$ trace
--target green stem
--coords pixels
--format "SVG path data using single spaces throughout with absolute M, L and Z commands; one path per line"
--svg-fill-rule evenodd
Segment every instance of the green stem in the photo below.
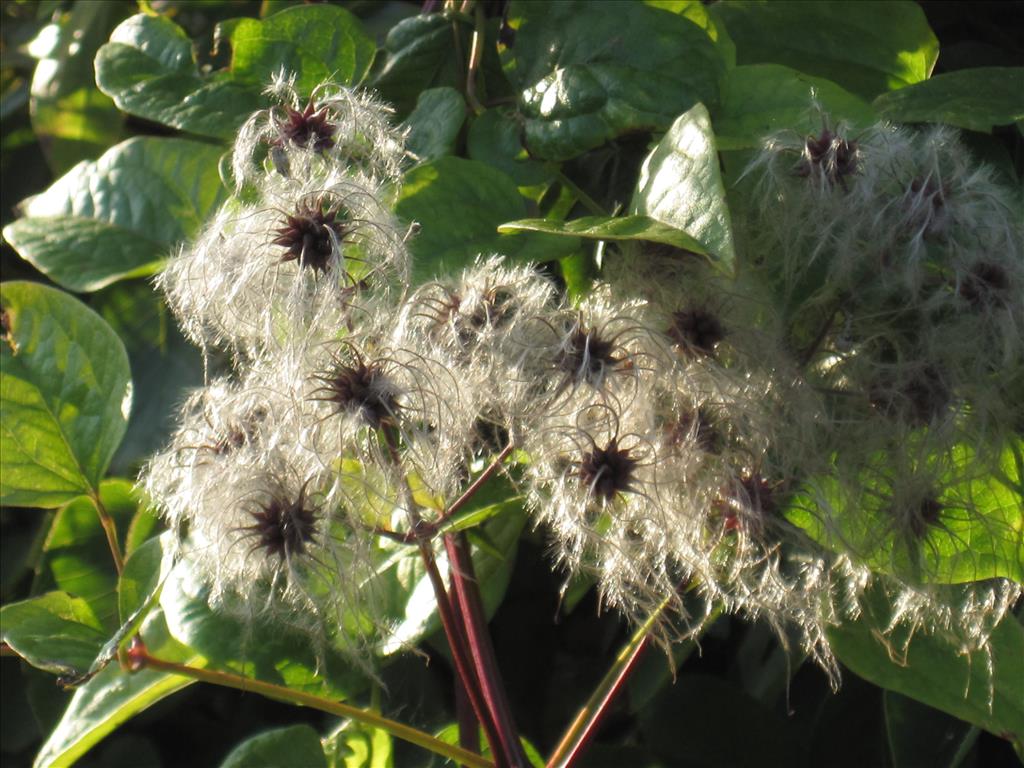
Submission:
M 562 185 L 569 189 L 579 202 L 589 211 L 594 215 L 599 216 L 609 216 L 608 212 L 565 174 L 562 171 L 556 164 L 549 164 L 548 169 Z
M 118 541 L 118 536 L 115 522 L 106 509 L 100 498 L 98 490 L 91 490 L 88 495 L 97 512 L 101 526 L 105 533 L 117 573 L 119 577 L 123 570 L 124 561 Z
M 427 733 L 375 713 L 352 706 L 281 686 L 220 671 L 203 669 L 167 661 L 150 656 L 143 645 L 136 643 L 129 652 L 128 658 L 133 670 L 151 668 L 212 684 L 258 694 L 287 703 L 312 708 L 383 730 L 395 737 L 411 743 L 471 768 L 495 768 L 493 763 L 479 755 L 440 740 Z

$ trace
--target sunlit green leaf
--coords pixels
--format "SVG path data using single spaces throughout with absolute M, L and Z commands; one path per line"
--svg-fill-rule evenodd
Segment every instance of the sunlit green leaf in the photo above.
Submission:
M 259 88 L 247 83 L 241 83 L 224 73 L 207 76 L 201 75 L 194 59 L 191 42 L 183 30 L 167 17 L 139 14 L 128 19 L 115 29 L 108 43 L 99 50 L 95 62 L 97 85 L 125 112 L 192 133 L 224 139 L 232 137 L 249 114 L 266 105 Z
M 222 139 L 232 138 L 249 114 L 268 104 L 261 92 L 274 75 L 282 71 L 295 75 L 297 89 L 307 97 L 319 83 L 328 80 L 341 85 L 356 85 L 366 76 L 375 54 L 375 45 L 352 14 L 340 7 L 325 6 L 289 8 L 264 20 L 241 18 L 223 26 L 222 35 L 232 47 L 231 67 L 206 76 L 197 67 L 190 41 L 181 28 L 165 17 L 139 14 L 121 23 L 96 58 L 97 84 L 125 111 L 181 130 Z
M 689 235 L 726 268 L 731 268 L 735 256 L 730 214 L 726 202 L 714 137 L 707 109 L 699 103 L 677 119 L 643 164 L 631 207 L 631 213 L 644 215 Z
M 677 115 L 699 102 L 714 103 L 724 63 L 707 32 L 684 16 L 638 3 L 626 2 L 566 2 L 550 3 L 511 3 L 508 22 L 516 30 L 515 39 L 506 54 L 506 72 L 519 90 L 527 145 L 536 156 L 563 161 L 629 132 L 667 129 Z
M 415 262 L 414 272 L 417 282 L 439 275 L 451 274 L 472 263 L 477 257 L 500 253 L 512 259 L 543 261 L 559 257 L 575 250 L 576 244 L 567 239 L 538 234 L 512 237 L 498 234 L 498 227 L 505 222 L 524 217 L 527 211 L 526 202 L 511 179 L 496 169 L 483 163 L 454 157 L 444 157 L 434 162 L 420 166 L 408 174 L 396 211 L 405 220 L 419 222 L 423 228 L 411 244 Z
M 843 0 L 818 0 L 814 3 L 791 0 L 736 0 L 718 4 L 711 9 L 712 16 L 723 23 L 736 46 L 738 64 L 775 63 L 830 80 L 863 98 L 873 98 L 881 93 L 925 80 L 930 76 L 938 55 L 938 41 L 929 26 L 923 11 L 917 3 L 894 0 L 890 2 L 847 2 Z
M 49 592 L 37 597 L 4 606 L 0 611 L 0 637 L 19 655 L 35 667 L 59 674 L 72 676 L 83 673 L 89 668 L 105 641 L 106 635 L 99 620 L 86 601 L 63 592 Z
M 131 231 L 96 219 L 71 216 L 21 218 L 4 229 L 4 237 L 24 258 L 65 288 L 79 292 L 95 291 L 111 283 L 125 278 L 148 275 L 157 271 L 167 256 L 167 245 L 150 240 L 143 232 Z
M 222 150 L 209 144 L 179 139 L 135 138 L 111 148 L 98 161 L 82 162 L 41 194 L 29 199 L 24 206 L 25 217 L 6 227 L 3 234 L 20 255 L 64 287 L 78 291 L 91 291 L 128 276 L 149 274 L 158 266 L 158 260 L 169 255 L 171 246 L 191 236 L 226 196 L 216 168 Z
M 942 74 L 900 90 L 881 95 L 874 102 L 875 107 L 884 118 L 909 123 L 917 122 L 944 123 L 976 131 L 991 132 L 994 126 L 1008 125 L 1024 118 L 1024 67 L 979 67 Z
M 328 768 L 394 768 L 393 740 L 387 732 L 380 729 L 349 721 L 330 737 L 325 750 L 328 754 Z
M 229 37 L 232 49 L 230 72 L 235 78 L 262 86 L 267 84 L 274 75 L 282 71 L 297 75 L 296 86 L 300 93 L 310 94 L 317 85 L 328 80 L 336 85 L 351 86 L 358 85 L 369 71 L 376 53 L 376 44 L 365 32 L 357 18 L 342 7 L 325 5 L 288 8 L 262 20 L 243 18 L 232 24 Z
M 826 115 L 832 126 L 841 120 L 856 126 L 867 126 L 876 119 L 875 112 L 867 103 L 828 80 L 810 76 L 784 66 L 775 64 L 757 64 L 737 67 L 728 71 L 723 79 L 720 102 L 712 116 L 717 147 L 721 149 L 739 149 L 760 146 L 761 140 L 770 133 L 782 129 L 790 129 L 802 134 L 820 133 Z M 815 107 L 820 104 L 820 113 Z
M 584 217 L 565 222 L 542 219 L 527 219 L 505 223 L 499 228 L 500 232 L 530 231 L 608 241 L 647 241 L 661 243 L 695 253 L 705 254 L 704 247 L 686 233 L 646 216 L 633 215 L 618 217 Z
M 44 743 L 33 764 L 33 768 L 68 768 L 90 749 L 125 722 L 161 700 L 191 684 L 191 679 L 168 673 L 149 670 L 128 673 L 115 663 L 109 665 L 90 680 L 77 689 L 60 721 Z M 161 615 L 153 614 L 142 629 L 149 653 L 162 659 L 200 666 L 204 660 L 168 637 Z
M 4 413 L 0 457 L 0 498 L 5 504 L 54 507 L 97 488 L 126 428 L 131 401 L 131 381 L 127 357 L 123 345 L 106 323 L 83 303 L 58 290 L 37 284 L 11 282 L 0 285 L 0 303 L 4 316 L 5 336 L 0 341 L 0 398 Z
M 43 546 L 43 555 L 37 567 L 36 589 L 59 589 L 86 600 L 104 628 L 111 632 L 120 625 L 117 607 L 117 575 L 107 539 L 92 500 L 86 497 L 79 497 L 60 509 L 54 519 Z M 130 481 L 106 479 L 100 485 L 100 499 L 116 526 L 122 539 L 139 507 Z
M 958 445 L 952 451 L 952 464 L 938 480 L 936 501 L 942 506 L 937 518 L 927 523 L 924 531 L 898 524 L 891 513 L 892 489 L 902 480 L 887 456 L 881 455 L 863 472 L 862 482 L 867 491 L 853 501 L 841 497 L 839 481 L 829 477 L 813 481 L 814 494 L 797 494 L 786 517 L 816 540 L 839 551 L 851 548 L 874 570 L 916 580 L 953 584 L 1003 577 L 1024 582 L 1024 498 L 1020 493 L 1021 480 L 1011 445 L 1003 450 L 999 471 L 995 473 L 976 466 L 974 451 L 966 445 Z M 819 504 L 825 504 L 830 511 L 828 528 L 823 527 Z
M 116 0 L 94 0 L 90 2 L 73 4 L 66 15 L 45 27 L 30 47 L 30 51 L 41 58 L 32 78 L 31 113 L 33 128 L 55 173 L 62 173 L 81 160 L 96 157 L 108 146 L 119 141 L 123 134 L 122 120 L 110 98 L 97 90 L 92 69 L 92 58 L 114 26 L 131 9 Z

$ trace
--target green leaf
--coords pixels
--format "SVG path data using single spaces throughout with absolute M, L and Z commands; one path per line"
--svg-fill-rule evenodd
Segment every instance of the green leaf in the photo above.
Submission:
M 873 604 L 858 621 L 845 623 L 828 631 L 829 641 L 838 658 L 856 674 L 885 689 L 895 691 L 1015 742 L 1018 752 L 1024 745 L 1024 627 L 1011 613 L 996 627 L 991 636 L 991 668 L 985 653 L 961 654 L 941 638 L 919 632 L 912 634 L 902 626 L 893 631 L 882 644 L 875 627 L 888 625 L 888 610 Z
M 738 64 L 777 63 L 817 77 L 825 78 L 864 98 L 871 99 L 881 93 L 925 80 L 930 76 L 938 55 L 938 43 L 920 6 L 913 2 L 853 3 L 842 0 L 821 0 L 811 3 L 792 0 L 737 0 L 718 4 L 711 9 L 712 16 L 723 23 L 736 45 Z
M 646 216 L 633 215 L 617 217 L 589 216 L 565 222 L 542 219 L 527 219 L 505 223 L 498 228 L 500 232 L 530 231 L 608 241 L 647 241 L 661 243 L 699 254 L 706 254 L 704 247 L 686 233 Z
M 357 723 L 349 720 L 332 736 L 327 744 L 328 768 L 394 768 L 393 740 L 386 731 Z
M 465 52 L 469 50 L 468 32 L 458 24 L 453 31 L 453 23 L 441 14 L 424 14 L 402 20 L 389 31 L 384 44 L 386 55 L 384 66 L 373 81 L 374 87 L 384 99 L 394 105 L 399 115 L 405 115 L 412 111 L 422 91 L 442 86 L 459 86 L 461 68 L 452 34 L 457 34 Z
M 724 150 L 758 147 L 765 136 L 780 129 L 790 129 L 802 134 L 818 133 L 822 127 L 822 116 L 812 109 L 812 96 L 834 123 L 842 119 L 855 126 L 867 126 L 877 119 L 875 112 L 867 103 L 830 81 L 775 64 L 758 64 L 737 67 L 728 71 L 723 79 L 720 102 L 713 115 L 713 121 L 717 147 Z
M 407 176 L 396 210 L 398 215 L 408 221 L 419 221 L 423 227 L 411 245 L 414 258 L 414 277 L 417 283 L 442 274 L 451 274 L 469 265 L 480 255 L 503 253 L 511 259 L 541 261 L 557 258 L 575 250 L 577 244 L 568 239 L 536 234 L 514 237 L 499 234 L 497 228 L 506 221 L 523 218 L 527 212 L 526 202 L 511 179 L 491 166 L 478 162 L 455 157 L 445 157 L 415 168 Z
M 92 292 L 121 279 L 152 274 L 159 269 L 167 255 L 165 244 L 151 241 L 144 235 L 95 219 L 70 216 L 52 217 L 30 217 L 17 220 L 4 229 L 4 237 L 25 259 L 66 289 L 77 292 Z
M 72 676 L 81 674 L 88 670 L 106 640 L 106 634 L 92 609 L 86 601 L 63 592 L 54 591 L 20 602 L 7 605 L 0 609 L 0 637 L 20 656 L 35 667 L 58 674 Z
M 362 82 L 370 70 L 376 53 L 376 43 L 364 31 L 358 19 L 344 8 L 328 5 L 315 5 L 286 9 L 263 20 L 244 18 L 232 24 L 229 37 L 232 48 L 231 71 L 234 77 L 263 87 L 281 70 L 297 75 L 296 87 L 300 93 L 308 95 L 322 82 L 329 81 L 337 85 L 354 86 Z
M 2 446 L 0 453 L 0 502 L 12 505 L 54 507 L 97 488 L 126 428 L 131 401 L 131 381 L 126 351 L 117 336 L 98 315 L 74 298 L 58 290 L 38 284 L 11 282 L 0 285 L 0 298 L 7 334 L 0 341 L 0 401 L 3 407 Z
M 94 0 L 93 2 L 73 4 L 60 20 L 46 26 L 30 45 L 30 53 L 41 57 L 34 72 L 31 89 L 31 116 L 33 129 L 52 169 L 61 174 L 81 160 L 95 157 L 122 138 L 124 132 L 121 118 L 110 99 L 97 89 L 93 75 L 92 60 L 99 46 L 105 42 L 112 28 L 127 12 L 126 6 L 115 0 Z
M 122 623 L 126 623 L 152 599 L 170 572 L 174 558 L 174 550 L 169 535 L 152 538 L 143 544 L 127 558 L 117 586 L 118 608 Z
M 520 736 L 520 743 L 531 768 L 544 768 L 546 762 L 534 745 L 527 738 Z M 459 724 L 451 723 L 436 733 L 437 738 L 449 744 L 457 745 L 460 743 L 459 736 Z M 481 746 L 481 755 L 487 758 L 491 758 L 491 752 L 490 747 L 486 740 L 484 731 L 481 727 L 479 738 Z
M 725 268 L 731 269 L 735 257 L 730 216 L 726 201 L 713 134 L 707 109 L 699 103 L 677 119 L 659 143 L 644 161 L 631 206 L 631 213 L 643 215 L 686 233 L 699 243 L 703 252 L 710 254 Z
M 949 766 L 953 768 L 958 765 L 957 757 L 972 746 L 979 733 L 978 728 L 892 691 L 885 691 L 883 701 L 890 756 L 894 768 L 915 768 L 919 766 Z
M 134 280 L 115 284 L 93 295 L 90 304 L 112 327 L 126 346 L 132 371 L 134 395 L 128 429 L 111 463 L 111 472 L 124 475 L 135 475 L 140 462 L 166 445 L 177 424 L 175 411 L 167 404 L 182 402 L 192 388 L 203 386 L 204 380 L 204 364 L 201 352 L 183 337 L 169 309 L 148 281 Z
M 202 654 L 211 666 L 276 684 L 343 701 L 358 692 L 366 685 L 365 678 L 353 667 L 350 660 L 321 646 L 314 649 L 309 636 L 275 623 L 272 619 L 255 617 L 243 622 L 222 611 L 216 611 L 209 605 L 210 589 L 199 581 L 189 560 L 185 557 L 172 571 L 164 583 L 160 596 L 160 603 L 170 631 L 175 639 Z
M 44 192 L 27 200 L 23 207 L 26 217 L 4 228 L 4 236 L 23 257 L 62 286 L 75 291 L 93 290 L 126 277 L 151 273 L 173 245 L 191 236 L 227 196 L 216 170 L 221 150 L 212 145 L 180 139 L 134 138 L 109 149 L 98 161 L 82 162 Z
M 854 550 L 871 569 L 911 580 L 942 584 L 955 584 L 1001 577 L 1024 583 L 1024 498 L 1013 444 L 1004 448 L 997 473 L 979 471 L 972 448 L 961 444 L 948 451 L 953 462 L 946 473 L 938 478 L 938 502 L 943 506 L 937 520 L 920 536 L 893 523 L 890 507 L 894 487 L 901 481 L 889 456 L 879 455 L 863 474 L 863 485 L 869 490 L 853 502 L 841 497 L 838 482 L 833 478 L 821 478 L 814 483 L 816 498 L 801 493 L 795 497 L 786 517 L 818 542 L 838 551 Z M 821 498 L 832 511 L 830 531 L 823 528 L 815 499 Z
M 97 219 L 144 235 L 154 242 L 172 245 L 191 236 L 226 198 L 226 191 L 220 182 L 217 167 L 223 149 L 211 144 L 176 138 L 136 137 L 110 148 L 98 161 L 81 163 L 41 194 L 31 198 L 23 205 L 27 216 L 73 216 Z
M 520 91 L 527 146 L 537 156 L 554 160 L 566 160 L 629 132 L 667 129 L 675 117 L 698 102 L 713 103 L 717 97 L 717 82 L 725 66 L 707 32 L 684 16 L 633 2 L 604 2 L 597 4 L 573 0 L 559 3 L 511 3 L 508 22 L 516 31 L 514 43 L 507 52 L 505 64 L 507 74 Z
M 419 96 L 416 107 L 404 123 L 410 130 L 406 144 L 407 148 L 422 161 L 430 161 L 455 152 L 455 142 L 466 116 L 466 107 L 464 99 L 455 89 L 444 86 L 423 91 Z
M 85 600 L 106 630 L 111 632 L 119 626 L 116 590 L 118 581 L 108 542 L 92 500 L 86 497 L 78 497 L 59 510 L 53 521 L 43 546 L 43 556 L 37 568 L 37 578 L 33 589 L 60 589 Z M 101 482 L 99 491 L 101 501 L 123 536 L 138 508 L 138 501 L 129 481 L 108 479 Z
M 360 83 L 371 67 L 376 48 L 354 16 L 342 8 L 326 5 L 290 8 L 263 20 L 245 18 L 223 25 L 218 33 L 230 42 L 232 53 L 230 68 L 206 76 L 197 67 L 189 38 L 181 28 L 165 17 L 138 14 L 123 22 L 96 55 L 97 84 L 123 111 L 189 132 L 221 139 L 231 139 L 247 116 L 268 104 L 261 91 L 280 70 L 297 75 L 296 88 L 307 97 L 319 83 L 329 80 L 337 84 L 351 86 Z
M 266 102 L 255 84 L 238 82 L 228 74 L 223 72 L 208 76 L 201 75 L 194 58 L 191 41 L 183 30 L 167 17 L 138 14 L 126 20 L 115 29 L 108 43 L 98 50 L 95 63 L 97 85 L 122 111 L 181 130 L 221 139 L 231 139 L 249 114 L 265 106 Z
M 323 747 L 316 731 L 308 725 L 297 725 L 275 729 L 261 733 L 246 740 L 233 749 L 222 763 L 219 768 L 323 768 L 327 765 Z
M 541 162 L 531 159 L 522 144 L 522 126 L 515 120 L 515 116 L 500 109 L 489 109 L 471 121 L 467 136 L 467 153 L 470 159 L 489 164 L 506 174 L 519 186 L 534 186 L 550 180 L 552 174 Z
M 125 722 L 170 695 L 188 686 L 195 681 L 178 675 L 150 670 L 128 673 L 112 663 L 77 689 L 61 719 L 42 747 L 32 768 L 69 768 L 91 748 Z M 142 630 L 150 654 L 163 659 L 198 666 L 202 665 L 203 659 L 168 638 L 161 614 L 157 613 L 149 617 Z
M 716 21 L 708 11 L 706 5 L 698 0 L 644 0 L 645 4 L 657 8 L 679 14 L 705 30 L 710 39 L 715 42 L 727 69 L 736 66 L 736 50 L 733 42 L 722 24 Z
M 912 86 L 879 96 L 873 104 L 883 118 L 907 123 L 920 122 L 945 123 L 966 129 L 990 133 L 994 127 L 1014 123 L 1024 118 L 1024 67 L 980 67 L 942 74 Z

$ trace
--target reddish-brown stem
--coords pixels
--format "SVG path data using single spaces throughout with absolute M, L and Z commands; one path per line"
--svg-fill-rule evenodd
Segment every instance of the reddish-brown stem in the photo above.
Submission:
M 460 680 L 455 679 L 455 701 L 456 721 L 458 726 L 459 744 L 462 748 L 475 752 L 480 752 L 479 723 L 474 713 L 465 687 Z M 453 607 L 460 622 L 465 623 L 465 619 L 459 613 L 458 604 L 453 602 Z M 453 565 L 449 563 L 449 584 L 454 583 Z
M 502 741 L 482 697 L 479 681 L 470 663 L 462 628 L 457 620 L 433 551 L 429 536 L 424 534 L 425 526 L 414 501 L 412 491 L 403 475 L 403 494 L 413 533 L 417 535 L 417 544 L 434 593 L 439 617 L 449 645 L 456 674 L 464 688 L 476 717 L 481 724 L 495 760 L 496 768 L 512 768 L 501 749 Z M 396 431 L 386 428 L 382 432 L 389 456 L 396 470 L 401 472 L 402 466 Z
M 591 742 L 610 704 L 619 692 L 635 666 L 643 651 L 650 642 L 646 634 L 639 642 L 628 649 L 629 655 L 622 664 L 616 664 L 611 671 L 613 674 L 604 678 L 598 688 L 599 696 L 593 698 L 577 715 L 567 732 L 567 738 L 560 743 L 548 763 L 546 768 L 568 768 Z
M 486 619 L 468 543 L 462 532 L 455 534 L 449 534 L 444 537 L 445 546 L 452 568 L 452 587 L 455 603 L 460 609 L 468 647 L 480 683 L 484 701 L 496 725 L 506 753 L 512 760 L 513 765 L 526 767 L 529 763 L 519 739 L 488 631 Z
M 454 614 L 453 608 L 446 590 L 430 543 L 422 540 L 419 545 L 421 555 L 434 592 L 440 619 L 449 644 L 456 673 L 466 692 L 476 716 L 483 728 L 495 760 L 496 768 L 513 768 L 502 749 L 503 741 L 497 728 L 482 697 L 479 681 L 470 663 L 464 636 Z

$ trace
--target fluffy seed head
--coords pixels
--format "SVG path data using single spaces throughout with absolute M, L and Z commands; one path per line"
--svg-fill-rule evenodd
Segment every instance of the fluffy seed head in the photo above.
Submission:
M 587 451 L 579 461 L 577 471 L 581 481 L 597 499 L 608 502 L 621 492 L 631 491 L 637 460 L 630 455 L 630 449 L 619 447 L 617 438 L 613 437 L 603 448 L 595 444 L 591 450 Z
M 327 204 L 322 199 L 301 200 L 295 212 L 286 216 L 283 224 L 275 230 L 277 237 L 270 242 L 285 249 L 280 262 L 294 261 L 317 272 L 326 273 L 335 254 L 339 243 L 348 231 L 348 226 L 343 219 L 344 215 L 340 207 Z
M 335 146 L 333 137 L 337 130 L 337 126 L 330 122 L 328 107 L 317 107 L 311 99 L 303 110 L 298 110 L 286 105 L 283 116 L 277 116 L 275 120 L 279 135 L 273 142 L 277 147 L 289 142 L 299 147 L 309 147 L 318 152 Z
M 305 484 L 294 499 L 280 492 L 273 494 L 249 511 L 253 524 L 243 527 L 244 537 L 253 539 L 252 550 L 262 549 L 267 557 L 277 557 L 284 562 L 307 552 L 307 547 L 316 543 L 316 527 L 318 511 L 306 498 Z
M 314 392 L 314 398 L 336 404 L 338 412 L 356 415 L 367 425 L 375 429 L 392 425 L 400 406 L 397 401 L 397 393 L 384 368 L 379 362 L 365 360 L 359 353 L 353 353 L 351 362 L 336 360 L 333 369 L 314 377 L 324 385 Z
M 708 310 L 696 308 L 678 310 L 672 314 L 671 324 L 665 333 L 681 351 L 689 354 L 709 356 L 713 355 L 717 346 L 726 336 L 726 332 L 721 322 L 716 315 Z
M 840 136 L 825 128 L 819 137 L 808 137 L 805 143 L 801 161 L 797 169 L 797 174 L 803 176 L 822 175 L 830 184 L 845 183 L 845 178 L 855 173 L 858 167 L 858 146 L 856 142 Z

